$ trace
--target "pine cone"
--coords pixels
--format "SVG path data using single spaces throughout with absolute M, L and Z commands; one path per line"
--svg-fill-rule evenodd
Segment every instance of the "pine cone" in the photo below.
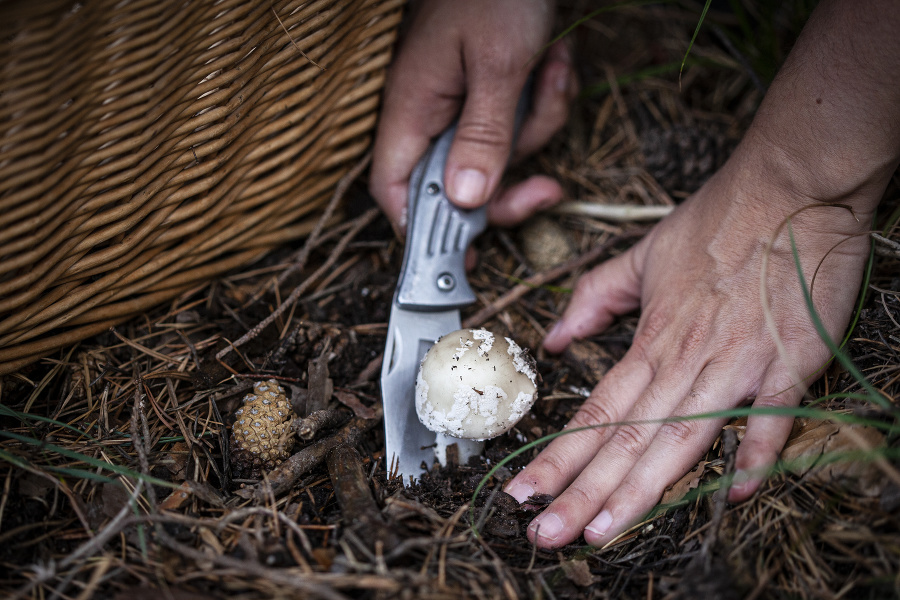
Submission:
M 680 191 L 692 193 L 701 187 L 712 174 L 724 164 L 734 147 L 734 143 L 728 139 L 721 127 L 709 122 L 702 127 L 682 125 L 676 125 L 669 129 L 651 128 L 641 134 L 641 150 L 644 155 L 646 169 L 660 184 L 668 192 Z
M 235 412 L 236 420 L 232 426 L 231 445 L 231 461 L 233 473 L 236 478 L 260 479 L 264 472 L 270 471 L 290 456 L 294 441 L 290 427 L 294 416 L 293 411 L 282 387 L 274 380 L 255 383 L 253 393 L 246 395 L 243 400 L 243 406 Z

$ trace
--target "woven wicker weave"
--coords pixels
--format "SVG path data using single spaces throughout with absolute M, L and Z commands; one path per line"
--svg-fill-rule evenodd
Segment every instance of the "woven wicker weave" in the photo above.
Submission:
M 305 235 L 338 180 L 367 149 L 402 6 L 401 0 L 292 0 L 271 2 L 138 0 L 30 1 L 0 3 L 0 374 L 8 373 L 62 346 L 97 333 L 227 270 L 250 262 L 272 247 Z

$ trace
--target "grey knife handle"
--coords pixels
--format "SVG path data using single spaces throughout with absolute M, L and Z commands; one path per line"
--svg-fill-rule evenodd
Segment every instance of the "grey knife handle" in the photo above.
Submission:
M 401 307 L 416 310 L 436 310 L 460 307 L 473 303 L 476 299 L 466 277 L 464 264 L 466 251 L 472 240 L 486 228 L 486 207 L 468 210 L 457 207 L 446 196 L 444 185 L 444 168 L 456 128 L 454 125 L 443 133 L 417 165 L 410 179 L 408 234 L 401 277 L 398 284 L 396 301 Z
M 468 246 L 487 226 L 486 206 L 470 210 L 460 208 L 451 203 L 445 194 L 444 175 L 447 158 L 456 130 L 455 124 L 443 133 L 420 160 L 410 177 L 409 189 L 407 242 L 395 299 L 399 306 L 412 310 L 441 310 L 467 306 L 476 300 L 465 274 L 465 257 Z M 530 75 L 516 106 L 513 146 L 529 106 L 533 82 Z

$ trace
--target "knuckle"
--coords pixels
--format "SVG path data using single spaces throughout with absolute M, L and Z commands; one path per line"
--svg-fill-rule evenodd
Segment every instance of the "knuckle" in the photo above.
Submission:
M 485 118 L 479 118 L 460 122 L 454 142 L 490 149 L 508 149 L 511 142 L 509 136 L 510 132 L 506 131 L 501 122 Z
M 592 490 L 586 490 L 577 483 L 574 483 L 567 488 L 557 501 L 558 502 L 567 504 L 568 506 L 583 507 L 591 507 L 595 504 L 596 492 Z
M 565 473 L 571 468 L 570 461 L 566 456 L 561 454 L 544 452 L 539 455 L 532 463 L 529 467 L 529 472 L 536 481 L 540 481 L 546 478 L 544 474 L 548 474 L 552 476 L 557 476 L 561 473 Z
M 569 423 L 572 428 L 583 427 L 591 427 L 581 433 L 591 434 L 595 437 L 605 437 L 606 426 L 616 421 L 615 417 L 607 406 L 602 401 L 589 401 L 584 403 Z M 605 426 L 603 427 L 592 427 L 598 425 Z
M 649 444 L 650 434 L 648 430 L 644 425 L 633 424 L 621 425 L 617 430 L 611 441 L 614 447 L 618 448 L 622 455 L 635 461 L 641 457 Z
M 619 502 L 623 499 L 631 506 L 641 501 L 645 501 L 648 494 L 647 482 L 639 480 L 632 476 L 628 476 L 620 483 L 615 493 L 615 497 Z M 614 506 L 610 508 L 614 511 Z
M 699 434 L 700 425 L 698 421 L 692 420 L 679 420 L 668 422 L 663 424 L 660 430 L 660 436 L 664 439 L 668 440 L 676 446 L 686 444 L 696 439 Z

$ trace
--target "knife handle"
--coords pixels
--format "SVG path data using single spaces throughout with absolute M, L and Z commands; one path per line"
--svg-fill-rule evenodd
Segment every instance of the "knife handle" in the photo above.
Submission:
M 409 198 L 409 219 L 403 268 L 397 290 L 397 303 L 404 308 L 428 310 L 446 309 L 464 306 L 475 302 L 475 296 L 467 280 L 464 266 L 466 250 L 473 239 L 486 228 L 486 207 L 470 210 L 462 209 L 452 204 L 446 195 L 443 176 L 447 157 L 456 129 L 455 125 L 443 133 L 419 162 L 410 179 Z
M 469 210 L 456 207 L 446 196 L 444 178 L 446 162 L 456 129 L 455 123 L 439 137 L 418 163 L 410 178 L 408 209 L 409 217 L 405 253 L 395 300 L 399 306 L 412 310 L 440 310 L 462 307 L 472 303 L 477 299 L 468 282 L 465 271 L 465 257 L 468 246 L 487 226 L 487 206 Z M 533 81 L 529 75 L 516 109 L 514 147 L 519 128 L 528 109 Z

